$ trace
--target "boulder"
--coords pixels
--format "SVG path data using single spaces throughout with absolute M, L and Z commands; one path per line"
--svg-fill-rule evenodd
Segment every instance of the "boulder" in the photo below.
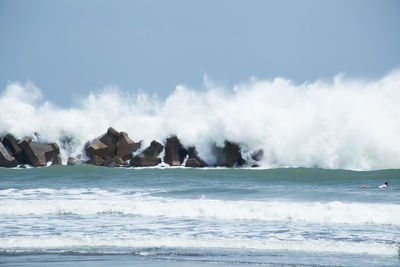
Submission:
M 59 144 L 54 143 L 50 143 L 52 144 L 46 145 L 48 149 L 45 153 L 45 158 L 47 162 L 52 161 L 57 155 L 58 157 L 60 153 L 60 149 L 58 145 Z
M 102 158 L 96 154 L 94 154 L 90 161 L 87 163 L 92 164 L 98 166 L 102 166 L 104 162 L 104 159 Z
M 130 166 L 128 162 L 124 161 L 121 157 L 115 156 L 113 158 L 109 157 L 106 157 L 104 160 L 102 165 L 104 166 L 111 167 L 128 167 Z
M 131 139 L 129 138 L 127 133 L 125 132 L 121 132 L 119 136 L 117 145 L 116 156 L 120 157 L 126 160 L 127 160 L 132 158 L 132 153 L 136 151 L 140 148 L 141 144 L 141 142 L 136 143 Z
M 189 148 L 188 149 L 188 156 L 189 156 L 185 164 L 185 167 L 206 167 L 208 166 L 207 163 L 198 157 L 198 154 L 195 148 L 196 147 L 191 147 Z
M 30 144 L 30 147 L 38 158 L 40 162 L 40 166 L 46 166 L 48 161 L 50 161 L 56 156 L 60 153 L 58 145 L 54 143 L 52 144 L 44 144 L 32 141 Z M 43 163 L 44 165 L 41 164 Z
M 58 165 L 62 165 L 62 161 L 60 156 L 58 155 L 54 155 L 51 166 Z
M 117 167 L 117 163 L 112 159 L 114 158 L 106 157 L 103 162 L 103 166 L 110 167 Z
M 19 146 L 18 144 L 18 140 L 11 134 L 7 134 L 2 138 L 2 142 L 7 149 L 12 153 L 15 158 L 19 163 L 20 164 L 24 164 L 28 163 L 23 151 Z
M 106 134 L 104 134 L 98 138 L 91 144 L 85 149 L 88 157 L 92 159 L 95 154 L 102 158 L 109 157 L 113 157 L 116 153 L 119 134 L 114 128 L 110 127 L 109 127 Z
M 99 138 L 100 141 L 107 146 L 108 157 L 109 156 L 113 157 L 112 156 L 116 155 L 118 139 L 119 139 L 120 133 L 113 128 L 111 127 L 109 127 L 106 134 L 105 134 Z
M 25 137 L 19 141 L 18 144 L 23 151 L 27 159 L 28 163 L 35 167 L 42 166 L 46 166 L 47 164 L 45 153 L 49 151 L 48 147 L 42 144 L 35 142 L 34 143 L 30 137 Z
M 260 161 L 263 157 L 264 155 L 264 151 L 261 149 L 260 149 L 256 151 L 251 154 L 251 158 L 256 161 Z
M 90 159 L 87 163 L 99 166 L 117 167 L 120 166 L 129 166 L 128 160 L 132 158 L 132 153 L 136 151 L 141 145 L 141 142 L 137 143 L 131 140 L 126 132 L 122 132 L 120 133 L 113 128 L 109 127 L 106 134 L 105 134 L 96 139 L 92 144 L 89 143 L 85 144 L 85 148 L 86 154 Z
M 161 162 L 161 158 L 158 158 L 159 154 L 161 153 L 163 149 L 163 145 L 153 140 L 151 143 L 151 145 L 147 148 L 140 154 L 136 156 L 130 161 L 130 165 L 136 167 L 156 166 L 157 165 Z
M 240 148 L 238 144 L 227 141 L 225 141 L 224 146 L 225 147 L 221 148 L 216 146 L 215 145 L 213 151 L 216 157 L 217 163 L 216 161 L 216 166 L 230 167 L 237 166 L 241 166 L 246 163 L 245 162 L 241 155 Z
M 0 167 L 15 167 L 18 165 L 18 161 L 17 161 L 3 144 L 4 143 L 0 142 Z
M 171 137 L 167 138 L 166 146 L 165 147 L 165 151 L 164 162 L 170 165 L 171 166 L 181 166 L 184 160 L 188 153 L 188 152 L 182 145 L 176 135 Z
M 108 146 L 99 140 L 95 140 L 93 143 L 86 148 L 86 154 L 89 158 L 93 159 L 94 155 L 96 155 L 102 158 L 104 158 L 108 156 L 110 156 Z
M 78 162 L 76 158 L 72 157 L 68 157 L 67 161 L 67 165 L 69 166 L 73 166 L 78 164 Z

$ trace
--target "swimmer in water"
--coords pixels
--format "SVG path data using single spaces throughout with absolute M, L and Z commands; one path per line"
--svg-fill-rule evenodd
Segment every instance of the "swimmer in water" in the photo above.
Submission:
M 377 187 L 379 188 L 383 189 L 381 188 L 387 188 L 388 186 L 388 182 L 385 182 L 385 183 Z M 362 184 L 361 188 L 371 188 L 371 186 L 363 185 Z
M 388 182 L 385 182 L 385 183 L 377 187 L 380 188 L 387 188 L 388 186 Z

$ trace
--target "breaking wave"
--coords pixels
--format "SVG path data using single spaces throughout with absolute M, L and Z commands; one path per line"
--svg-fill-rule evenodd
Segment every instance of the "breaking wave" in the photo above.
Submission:
M 228 249 L 269 250 L 297 251 L 317 253 L 332 253 L 363 254 L 397 256 L 397 246 L 393 244 L 369 243 L 360 243 L 341 241 L 313 240 L 299 240 L 295 241 L 271 239 L 260 239 L 256 240 L 225 238 L 201 239 L 198 238 L 194 239 L 178 237 L 161 237 L 151 238 L 135 237 L 130 239 L 126 238 L 116 238 L 110 239 L 102 237 L 86 237 L 75 238 L 61 236 L 57 237 L 42 237 L 6 238 L 0 241 L 1 250 L 0 255 L 31 254 L 49 253 L 72 254 L 106 254 L 129 253 L 138 248 L 187 248 L 205 249 L 220 248 Z M 138 255 L 147 256 L 152 254 L 156 255 L 157 251 L 153 252 L 142 251 Z
M 230 220 L 247 220 L 295 222 L 357 224 L 369 224 L 400 225 L 399 213 L 400 215 L 400 206 L 395 204 L 369 203 L 346 203 L 338 201 L 326 202 L 288 202 L 270 201 L 266 202 L 256 201 L 233 201 L 210 199 L 177 199 L 154 197 L 149 196 L 145 193 L 112 192 L 100 189 L 66 189 L 58 190 L 43 188 L 39 189 L 26 189 L 22 190 L 12 189 L 0 190 L 0 198 L 3 204 L 0 208 L 0 215 L 24 216 L 28 215 L 32 216 L 55 215 L 63 214 L 78 215 L 113 214 L 122 214 L 132 216 L 144 216 L 178 218 Z
M 84 143 L 104 133 L 110 125 L 119 131 L 126 131 L 134 141 L 143 140 L 145 146 L 154 139 L 163 142 L 168 135 L 177 134 L 184 145 L 195 145 L 201 157 L 210 162 L 213 158 L 210 152 L 212 144 L 223 146 L 224 140 L 239 143 L 245 158 L 255 151 L 263 148 L 264 157 L 260 163 L 263 168 L 293 166 L 369 170 L 373 169 L 400 168 L 400 150 L 398 135 L 400 128 L 400 71 L 395 71 L 378 80 L 368 81 L 349 79 L 338 76 L 331 82 L 317 81 L 297 85 L 286 79 L 261 80 L 253 79 L 235 86 L 230 90 L 216 86 L 206 80 L 204 90 L 194 90 L 182 85 L 177 86 L 174 92 L 164 100 L 141 92 L 135 94 L 121 91 L 115 87 L 107 87 L 97 94 L 92 93 L 76 102 L 75 106 L 70 108 L 61 108 L 46 100 L 39 89 L 31 83 L 22 84 L 16 82 L 10 83 L 0 94 L 0 132 L 11 132 L 19 138 L 37 133 L 36 137 L 46 142 L 56 142 L 60 145 L 62 157 L 75 156 L 82 153 Z

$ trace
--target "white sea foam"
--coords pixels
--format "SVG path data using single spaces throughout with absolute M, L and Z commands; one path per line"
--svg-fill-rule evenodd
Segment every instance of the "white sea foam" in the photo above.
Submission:
M 177 134 L 185 145 L 195 145 L 203 158 L 209 161 L 213 160 L 209 145 L 215 142 L 220 145 L 227 139 L 241 144 L 244 156 L 248 157 L 251 152 L 260 149 L 264 149 L 264 158 L 261 163 L 263 167 L 296 166 L 369 170 L 371 169 L 400 168 L 400 148 L 397 144 L 400 130 L 400 70 L 391 73 L 379 80 L 369 81 L 346 79 L 340 76 L 336 77 L 333 82 L 316 81 L 297 85 L 286 79 L 260 80 L 254 79 L 235 86 L 232 90 L 222 89 L 207 82 L 203 91 L 192 90 L 180 84 L 165 101 L 143 93 L 133 94 L 122 92 L 115 88 L 105 88 L 102 92 L 84 97 L 73 108 L 62 109 L 43 99 L 40 90 L 32 84 L 10 83 L 0 94 L 0 132 L 11 132 L 20 138 L 38 132 L 43 141 L 59 142 L 64 160 L 67 156 L 82 153 L 83 144 L 105 132 L 110 125 L 121 131 L 126 131 L 135 141 L 144 140 L 144 144 L 149 144 L 154 139 L 162 141 L 170 134 Z
M 208 239 L 196 238 L 172 237 L 155 237 L 151 236 L 147 237 L 115 238 L 108 238 L 97 236 L 72 237 L 62 236 L 54 237 L 24 237 L 0 238 L 0 248 L 4 251 L 25 252 L 49 249 L 51 251 L 64 250 L 80 252 L 91 252 L 98 251 L 104 253 L 112 253 L 131 250 L 137 248 L 153 248 L 157 247 L 170 248 L 221 248 L 226 249 L 277 250 L 292 251 L 340 253 L 353 254 L 366 254 L 396 256 L 398 248 L 396 244 L 386 244 L 371 242 L 372 243 L 326 240 L 309 240 L 305 239 L 299 240 L 280 240 L 272 238 L 258 239 L 212 238 Z M 151 251 L 146 253 L 148 255 Z
M 156 217 L 206 219 L 225 220 L 249 220 L 272 221 L 296 221 L 314 223 L 336 223 L 357 224 L 400 225 L 400 205 L 393 204 L 355 203 L 345 203 L 337 201 L 331 202 L 295 202 L 261 201 L 239 201 L 208 199 L 203 198 L 197 199 L 175 199 L 150 196 L 146 193 L 113 192 L 97 189 L 92 189 L 86 192 L 82 189 L 64 189 L 59 191 L 55 190 L 51 192 L 43 189 L 36 189 L 18 190 L 9 189 L 0 191 L 0 215 L 4 216 L 17 215 L 31 215 L 64 214 L 89 215 L 108 213 L 118 213 L 136 216 L 151 216 Z

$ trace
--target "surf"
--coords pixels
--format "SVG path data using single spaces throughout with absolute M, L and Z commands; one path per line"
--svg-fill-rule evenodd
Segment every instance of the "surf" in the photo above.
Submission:
M 195 90 L 186 85 L 178 85 L 173 93 L 165 99 L 142 92 L 133 93 L 120 90 L 116 87 L 108 86 L 96 93 L 92 93 L 87 96 L 81 96 L 72 108 L 61 108 L 47 100 L 38 87 L 31 83 L 10 82 L 0 95 L 0 132 L 9 132 L 21 138 L 27 134 L 43 141 L 59 143 L 64 162 L 68 156 L 84 155 L 83 148 L 85 143 L 99 136 L 110 126 L 126 132 L 136 141 L 143 140 L 143 145 L 147 146 L 153 140 L 164 142 L 169 135 L 176 134 L 185 146 L 196 146 L 200 157 L 210 162 L 214 161 L 211 149 L 213 144 L 222 147 L 225 140 L 240 144 L 243 156 L 249 158 L 251 153 L 260 149 L 264 150 L 264 156 L 259 165 L 264 168 L 289 167 L 318 167 L 332 169 L 376 170 L 377 169 L 400 168 L 400 147 L 396 146 L 400 129 L 400 108 L 398 104 L 400 100 L 400 71 L 394 71 L 379 79 L 369 80 L 346 78 L 339 75 L 331 81 L 318 81 L 296 84 L 285 78 L 277 78 L 270 80 L 260 80 L 253 78 L 227 90 L 206 80 L 203 90 Z

